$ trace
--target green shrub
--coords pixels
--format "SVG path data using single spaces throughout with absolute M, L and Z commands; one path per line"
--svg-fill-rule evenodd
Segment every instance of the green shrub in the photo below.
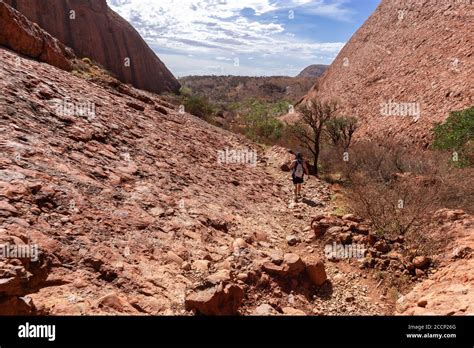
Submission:
M 197 95 L 190 95 L 192 96 L 187 96 L 183 98 L 183 104 L 185 108 L 185 111 L 203 119 L 208 120 L 212 117 L 213 113 L 213 107 L 209 102 L 207 98 Z
M 247 100 L 242 107 L 243 111 L 245 114 L 243 118 L 244 124 L 244 132 L 247 137 L 254 141 L 266 143 L 273 143 L 281 138 L 284 127 L 283 123 L 274 117 L 272 111 L 272 105 L 256 100 Z
M 268 141 L 273 142 L 277 141 L 281 138 L 284 126 L 282 122 L 275 118 L 270 118 L 263 120 L 257 124 L 256 134 L 257 133 L 259 139 L 268 142 Z
M 187 96 L 187 97 L 192 96 L 193 92 L 191 88 L 187 86 L 186 87 L 185 85 L 181 87 L 180 92 L 179 90 L 180 95 Z
M 433 148 L 439 150 L 447 150 L 455 152 L 458 154 L 458 158 L 453 158 L 454 160 L 458 160 L 458 165 L 462 167 L 472 165 L 474 164 L 474 106 L 461 111 L 453 111 L 443 124 L 438 124 L 433 128 L 434 136 Z

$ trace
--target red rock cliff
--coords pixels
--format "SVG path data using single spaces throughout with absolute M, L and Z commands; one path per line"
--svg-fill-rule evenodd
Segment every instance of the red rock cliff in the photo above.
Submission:
M 446 1 L 424 0 L 420 1 L 382 0 L 377 9 L 344 47 L 329 69 L 307 95 L 339 100 L 344 114 L 355 116 L 359 119 L 361 127 L 357 133 L 358 139 L 390 138 L 402 143 L 414 143 L 425 146 L 431 142 L 431 130 L 434 123 L 443 121 L 451 111 L 465 108 L 473 105 L 473 46 L 472 21 L 474 14 L 474 6 L 467 1 Z M 390 116 L 384 116 L 380 109 L 391 101 L 395 111 L 397 105 L 415 105 L 420 108 L 420 117 L 407 117 L 395 112 Z
M 116 75 L 122 81 L 133 85 L 138 88 L 158 93 L 169 91 L 177 92 L 180 86 L 176 79 L 131 25 L 108 7 L 105 0 L 6 0 L 5 2 L 11 5 L 69 47 L 73 48 L 78 55 L 94 59 Z M 130 66 L 126 66 L 125 62 L 126 58 L 130 58 Z

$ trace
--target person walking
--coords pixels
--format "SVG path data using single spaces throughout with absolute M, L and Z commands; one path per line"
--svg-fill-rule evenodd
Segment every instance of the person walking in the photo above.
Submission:
M 295 158 L 290 166 L 290 170 L 292 170 L 292 178 L 294 186 L 294 190 L 295 200 L 296 202 L 301 196 L 301 189 L 304 182 L 304 174 L 309 175 L 309 171 L 301 153 L 299 151 L 295 156 Z

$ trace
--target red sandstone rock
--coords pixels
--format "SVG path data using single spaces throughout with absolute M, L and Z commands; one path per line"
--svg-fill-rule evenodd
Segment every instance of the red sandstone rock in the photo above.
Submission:
M 472 53 L 474 49 L 472 37 L 472 19 L 474 8 L 468 1 L 424 1 L 382 0 L 377 9 L 344 47 L 330 67 L 318 81 L 306 98 L 316 96 L 326 99 L 334 99 L 340 102 L 340 112 L 345 115 L 356 116 L 359 120 L 360 128 L 356 133 L 356 139 L 375 139 L 392 138 L 398 142 L 425 145 L 430 144 L 432 125 L 446 119 L 451 111 L 465 108 L 474 105 L 472 89 Z M 404 116 L 382 116 L 381 105 L 391 100 L 396 103 L 419 103 L 421 113 L 419 118 Z
M 205 315 L 234 315 L 238 313 L 238 309 L 242 301 L 244 295 L 244 291 L 239 285 L 229 284 L 225 286 L 221 284 L 215 288 L 211 288 L 193 293 L 188 296 L 185 303 L 187 310 L 193 310 Z
M 68 71 L 72 69 L 72 64 L 70 59 L 74 57 L 73 53 L 57 40 L 37 25 L 29 20 L 23 15 L 3 2 L 0 2 L 0 44 L 13 50 L 19 53 Z
M 322 285 L 327 279 L 327 277 L 324 264 L 321 260 L 315 257 L 308 257 L 304 259 L 304 262 L 306 266 L 306 271 L 313 284 L 317 285 L 318 286 Z
M 121 81 L 129 83 L 138 88 L 158 93 L 167 91 L 177 92 L 180 87 L 178 82 L 166 67 L 131 25 L 107 6 L 106 0 L 85 1 L 81 0 L 60 1 L 54 0 L 6 0 L 5 2 L 13 6 L 31 20 L 36 23 L 67 46 L 72 48 L 79 56 L 90 58 L 100 63 L 108 70 L 114 73 Z M 130 58 L 130 65 L 127 66 L 126 58 Z

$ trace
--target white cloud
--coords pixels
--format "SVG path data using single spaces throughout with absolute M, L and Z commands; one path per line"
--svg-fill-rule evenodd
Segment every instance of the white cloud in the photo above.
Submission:
M 234 59 L 229 56 L 245 57 L 252 56 L 253 60 L 245 59 L 245 63 L 253 66 L 242 66 L 240 71 L 262 71 L 262 61 L 271 56 L 275 62 L 295 58 L 323 56 L 326 61 L 307 61 L 311 63 L 329 63 L 343 46 L 342 42 L 319 43 L 301 39 L 293 33 L 285 32 L 284 22 L 270 16 L 263 20 L 264 15 L 277 11 L 293 11 L 296 17 L 299 11 L 319 15 L 338 20 L 346 20 L 351 14 L 344 6 L 345 0 L 310 0 L 149 0 L 108 0 L 109 6 L 131 23 L 171 69 L 176 74 L 182 75 L 189 70 L 187 66 L 175 64 L 162 57 L 175 58 L 182 55 L 187 59 L 178 59 L 184 64 L 189 64 L 194 57 L 196 71 L 198 60 L 202 67 L 220 67 L 222 62 L 228 61 L 231 65 Z M 257 16 L 242 16 L 243 9 Z M 261 65 L 257 70 L 255 64 Z

